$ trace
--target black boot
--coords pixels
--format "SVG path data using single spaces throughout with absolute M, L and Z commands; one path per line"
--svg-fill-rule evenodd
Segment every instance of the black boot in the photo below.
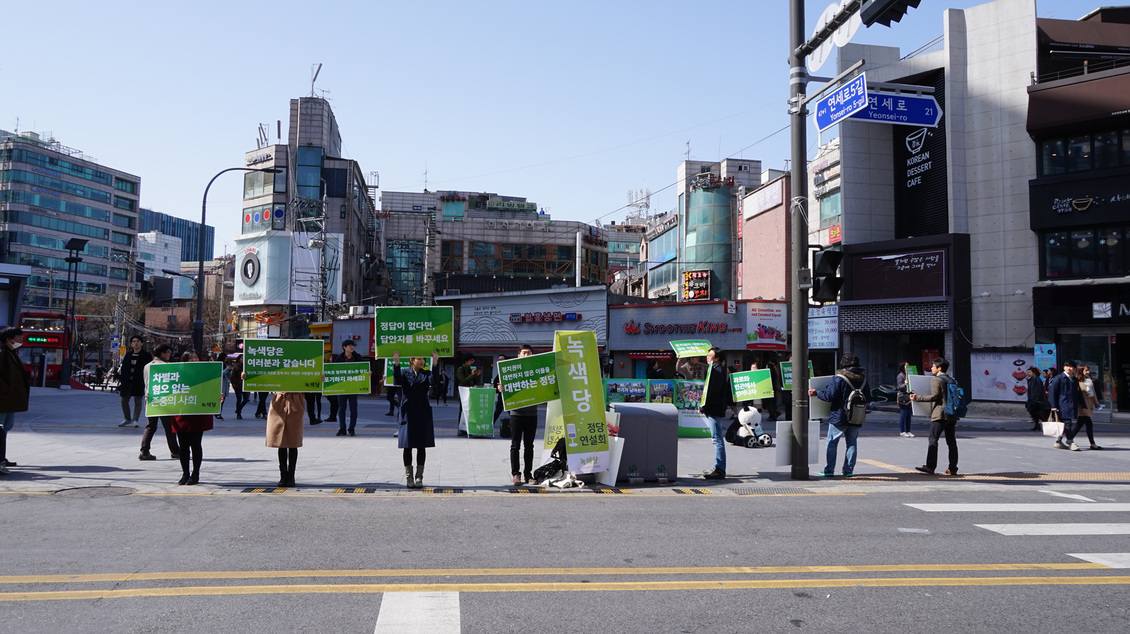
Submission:
M 290 468 L 287 472 L 286 476 L 287 482 L 286 486 L 292 487 L 296 487 L 295 476 L 295 472 L 294 468 Z
M 280 480 L 277 485 L 280 488 L 288 486 L 289 479 L 288 478 L 288 471 L 285 466 L 280 466 Z

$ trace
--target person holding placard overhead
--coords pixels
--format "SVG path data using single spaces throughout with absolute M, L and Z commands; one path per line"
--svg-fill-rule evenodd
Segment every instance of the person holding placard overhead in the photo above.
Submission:
M 402 403 L 404 414 L 401 419 L 397 436 L 399 448 L 403 450 L 403 461 L 408 488 L 423 488 L 422 481 L 427 448 L 435 446 L 433 416 L 429 398 L 430 392 L 439 382 L 438 351 L 432 354 L 432 371 L 424 370 L 425 359 L 421 357 L 411 357 L 410 366 L 406 371 L 402 371 L 399 364 L 400 355 L 398 349 L 393 356 L 393 369 L 394 381 L 403 390 Z M 416 450 L 416 468 L 414 478 L 412 468 L 412 449 Z

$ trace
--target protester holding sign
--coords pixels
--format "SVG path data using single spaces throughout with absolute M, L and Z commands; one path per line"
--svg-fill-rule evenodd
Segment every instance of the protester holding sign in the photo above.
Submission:
M 358 396 L 354 394 L 338 395 L 339 408 L 338 413 L 339 430 L 336 436 L 345 436 L 347 432 L 351 436 L 355 436 L 355 431 L 358 415 Z M 333 363 L 356 363 L 368 361 L 364 356 L 355 353 L 356 342 L 352 340 L 347 340 L 342 343 L 342 353 L 333 357 Z M 349 410 L 349 418 L 348 429 L 346 423 L 346 414 Z
M 213 429 L 213 416 L 208 414 L 190 414 L 171 416 L 171 427 L 176 436 L 180 449 L 179 458 L 182 469 L 182 476 L 178 483 L 180 485 L 196 485 L 199 481 L 199 472 L 202 461 L 202 436 L 205 431 Z M 181 363 L 200 361 L 195 351 L 187 351 L 182 356 Z M 192 469 L 190 474 L 189 467 L 190 453 L 192 464 Z M 161 356 L 159 351 L 157 357 Z M 221 403 L 223 398 L 221 393 Z
M 513 484 L 520 484 L 524 481 L 529 484 L 537 484 L 532 474 L 533 470 L 533 444 L 537 429 L 537 404 L 529 406 L 510 410 L 511 432 L 510 459 Z M 533 355 L 532 347 L 525 343 L 519 350 L 518 357 L 523 358 Z M 524 471 L 519 471 L 519 447 L 523 448 Z M 501 382 L 496 380 L 496 385 L 500 400 L 503 393 Z
M 426 457 L 426 448 L 435 446 L 433 417 L 429 396 L 430 392 L 439 382 L 439 352 L 432 352 L 432 370 L 424 370 L 425 359 L 421 357 L 411 357 L 408 371 L 402 371 L 399 364 L 400 353 L 398 349 L 393 356 L 393 369 L 394 381 L 403 391 L 402 407 L 404 412 L 400 424 L 398 434 L 398 447 L 403 450 L 403 461 L 408 488 L 422 488 L 422 479 Z M 416 468 L 414 478 L 412 470 L 412 449 L 416 449 Z
M 303 444 L 303 432 L 305 412 L 305 394 L 296 392 L 276 392 L 271 397 L 267 414 L 266 435 L 266 446 L 278 448 L 280 475 L 279 487 L 295 486 L 295 472 L 298 450 Z
M 143 433 L 140 449 L 139 460 L 146 461 L 156 460 L 155 456 L 151 454 L 151 442 L 157 428 L 158 422 L 163 426 L 165 435 L 171 458 L 175 460 L 180 458 L 181 448 L 172 426 L 171 416 L 147 416 L 147 425 Z M 142 371 L 143 375 L 144 391 L 145 399 L 149 394 L 149 376 L 153 369 L 148 367 L 149 364 L 154 366 L 170 362 L 172 351 L 170 344 L 159 344 L 154 350 L 154 355 L 151 361 Z
M 712 347 L 705 358 L 710 367 L 702 402 L 699 411 L 709 419 L 711 424 L 711 434 L 715 450 L 714 469 L 702 476 L 709 480 L 721 480 L 725 478 L 726 462 L 726 454 L 724 434 L 724 417 L 729 409 L 734 408 L 734 401 L 730 386 L 724 352 L 719 348 Z

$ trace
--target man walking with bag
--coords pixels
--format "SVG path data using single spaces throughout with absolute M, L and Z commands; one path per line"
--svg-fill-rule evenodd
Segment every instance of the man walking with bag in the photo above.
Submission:
M 945 473 L 949 475 L 958 475 L 958 449 L 955 433 L 957 418 L 946 413 L 947 397 L 947 386 L 953 379 L 946 374 L 949 368 L 949 362 L 941 356 L 933 360 L 931 368 L 934 377 L 931 381 L 931 394 L 922 395 L 911 392 L 912 401 L 933 403 L 931 410 L 931 425 L 926 464 L 914 469 L 932 476 L 935 472 L 938 459 L 938 441 L 944 432 L 948 448 L 949 466 Z
M 1077 381 L 1074 375 L 1076 367 L 1075 361 L 1068 360 L 1063 363 L 1063 372 L 1049 381 L 1048 386 L 1048 396 L 1053 414 L 1058 414 L 1059 420 L 1064 424 L 1064 434 L 1056 438 L 1053 448 L 1062 449 L 1079 450 L 1072 440 L 1067 438 L 1067 430 L 1071 429 L 1073 420 L 1076 419 L 1078 406 L 1083 402 L 1083 397 Z

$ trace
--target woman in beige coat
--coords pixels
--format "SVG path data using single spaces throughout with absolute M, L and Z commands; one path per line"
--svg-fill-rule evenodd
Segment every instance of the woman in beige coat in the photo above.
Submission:
M 266 446 L 278 448 L 279 467 L 281 476 L 278 487 L 295 486 L 295 467 L 299 448 L 303 443 L 303 430 L 306 407 L 305 394 L 292 392 L 275 392 L 270 402 L 266 427 Z

